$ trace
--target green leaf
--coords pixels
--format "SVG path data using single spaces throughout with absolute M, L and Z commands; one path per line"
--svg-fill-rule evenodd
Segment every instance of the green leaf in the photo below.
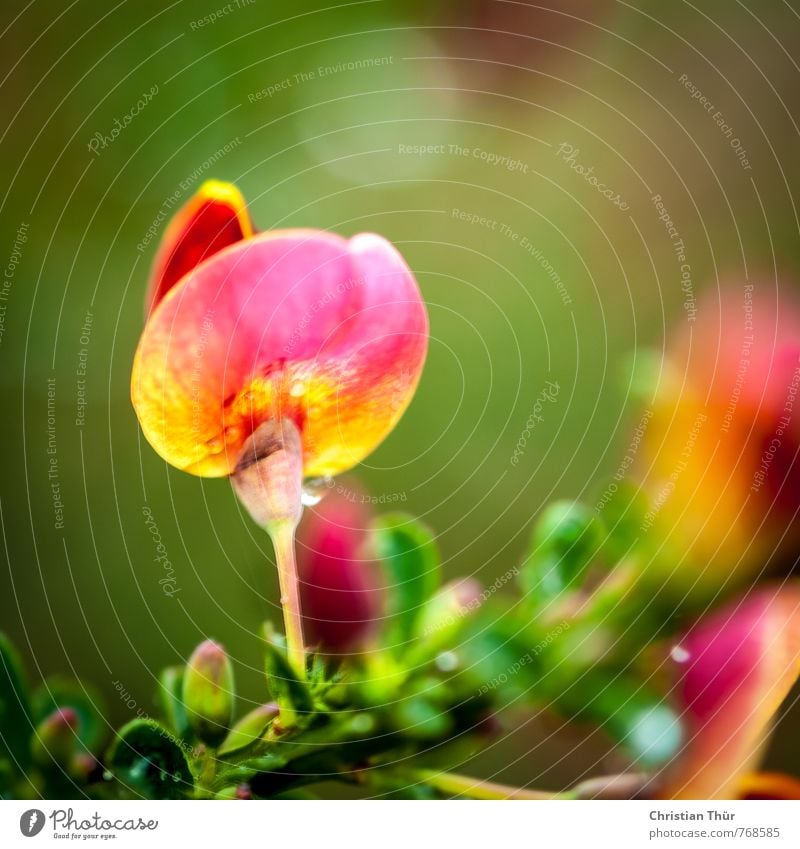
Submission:
M 6 758 L 15 769 L 23 769 L 29 761 L 30 752 L 29 741 L 32 731 L 30 708 L 23 668 L 16 650 L 4 634 L 0 633 L 0 759 Z
M 317 800 L 323 798 L 304 788 L 295 788 L 297 789 L 288 790 L 282 793 L 277 794 L 274 798 L 280 800 L 295 800 L 306 801 Z
M 279 712 L 279 706 L 273 702 L 258 706 L 249 712 L 234 724 L 229 733 L 218 749 L 218 755 L 223 756 L 245 748 L 260 740 Z
M 37 688 L 32 697 L 32 714 L 35 722 L 40 723 L 59 708 L 71 708 L 76 712 L 78 719 L 77 737 L 89 753 L 98 751 L 106 735 L 105 707 L 101 695 L 90 686 L 58 676 L 47 679 Z
M 312 712 L 314 704 L 312 695 L 306 683 L 300 679 L 288 659 L 284 638 L 274 632 L 271 625 L 267 623 L 264 627 L 265 647 L 265 668 L 268 689 L 272 698 L 280 707 L 280 722 L 283 727 L 294 725 Z
M 166 667 L 160 675 L 157 696 L 157 700 L 166 721 L 179 738 L 186 739 L 189 735 L 189 723 L 186 708 L 182 696 L 185 667 L 181 666 Z
M 453 653 L 458 665 L 451 675 L 450 684 L 457 689 L 462 698 L 477 697 L 490 700 L 500 706 L 522 699 L 532 699 L 542 673 L 541 660 L 534 645 L 530 643 L 526 632 L 520 629 L 513 611 L 508 611 L 503 601 L 495 597 L 483 605 L 478 616 L 471 621 L 467 633 L 460 637 L 460 643 Z
M 380 518 L 373 527 L 376 552 L 387 574 L 388 582 L 386 626 L 383 630 L 383 642 L 398 654 L 402 654 L 409 647 L 415 632 L 415 627 L 425 603 L 439 587 L 441 580 L 440 556 L 432 532 L 419 522 L 404 514 L 389 514 Z
M 14 798 L 13 791 L 14 786 L 17 775 L 15 768 L 7 759 L 0 759 L 0 801 L 3 800 Z
M 121 728 L 109 754 L 109 766 L 119 781 L 134 792 L 150 799 L 179 799 L 191 794 L 193 787 L 192 773 L 186 755 L 168 729 L 153 720 L 136 719 Z

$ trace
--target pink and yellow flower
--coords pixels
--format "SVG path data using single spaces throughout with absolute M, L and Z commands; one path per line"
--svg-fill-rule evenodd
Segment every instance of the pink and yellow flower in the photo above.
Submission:
M 302 229 L 255 233 L 240 194 L 233 186 L 214 182 L 205 184 L 169 226 L 154 266 L 148 297 L 149 315 L 135 355 L 132 378 L 132 401 L 145 436 L 157 452 L 175 467 L 200 476 L 225 476 L 233 472 L 246 440 L 264 422 L 290 419 L 302 436 L 303 473 L 309 478 L 336 474 L 357 464 L 381 442 L 401 417 L 418 383 L 427 349 L 428 323 L 426 310 L 412 273 L 396 249 L 381 236 L 365 233 L 348 239 L 323 231 Z
M 766 587 L 700 620 L 672 651 L 676 684 L 675 697 L 681 708 L 687 741 L 682 752 L 665 774 L 666 784 L 661 795 L 668 798 L 703 799 L 786 797 L 798 791 L 798 779 L 753 773 L 777 712 L 800 674 L 800 586 L 793 584 L 778 588 Z

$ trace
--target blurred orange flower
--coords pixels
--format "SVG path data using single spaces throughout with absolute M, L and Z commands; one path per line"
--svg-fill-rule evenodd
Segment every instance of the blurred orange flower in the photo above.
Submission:
M 692 586 L 709 594 L 779 565 L 780 561 L 797 553 L 800 525 L 797 519 L 800 502 L 800 308 L 768 287 L 748 284 L 736 291 L 730 290 L 721 299 L 701 301 L 698 321 L 677 335 L 670 348 L 654 397 L 639 462 L 640 476 L 650 505 L 641 528 L 683 587 Z

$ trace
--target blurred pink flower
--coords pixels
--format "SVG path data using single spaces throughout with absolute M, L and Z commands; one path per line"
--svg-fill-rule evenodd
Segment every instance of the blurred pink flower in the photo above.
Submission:
M 748 786 L 754 794 L 760 782 L 750 774 L 756 764 L 778 709 L 800 674 L 800 585 L 794 583 L 780 588 L 766 587 L 701 619 L 672 650 L 671 656 L 676 683 L 675 690 L 686 731 L 686 741 L 682 752 L 665 773 L 666 786 L 661 795 L 672 798 L 695 799 L 725 799 L 746 795 Z M 780 783 L 761 778 L 761 792 L 778 792 Z M 787 778 L 784 787 L 791 786 L 791 779 Z

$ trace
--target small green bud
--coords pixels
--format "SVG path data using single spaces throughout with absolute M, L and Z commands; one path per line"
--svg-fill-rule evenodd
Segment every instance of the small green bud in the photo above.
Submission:
M 214 798 L 225 800 L 249 800 L 253 798 L 252 790 L 247 783 L 242 783 L 238 785 L 230 785 L 217 792 Z
M 551 599 L 566 590 L 578 588 L 576 583 L 599 552 L 604 538 L 603 525 L 586 505 L 570 501 L 558 501 L 546 508 L 534 527 L 531 552 L 523 568 L 520 579 L 523 590 L 537 600 Z
M 234 725 L 219 748 L 220 756 L 243 748 L 253 743 L 262 737 L 270 723 L 278 716 L 280 709 L 277 703 L 272 702 L 258 706 L 249 712 Z
M 98 762 L 96 758 L 87 752 L 78 752 L 69 764 L 69 772 L 72 777 L 79 781 L 87 781 L 89 777 L 98 767 Z
M 52 767 L 54 763 L 63 766 L 67 766 L 75 755 L 78 742 L 77 734 L 79 723 L 79 719 L 75 710 L 69 707 L 62 707 L 55 710 L 50 714 L 37 726 L 32 742 L 32 755 L 36 763 L 43 767 Z
M 591 509 L 582 503 L 571 501 L 557 501 L 546 508 L 537 522 L 532 539 L 534 549 L 547 549 L 573 562 L 589 559 L 596 554 L 603 537 L 601 525 Z
M 422 610 L 416 627 L 419 641 L 411 651 L 409 662 L 413 664 L 421 662 L 453 644 L 458 634 L 474 612 L 478 609 L 483 599 L 483 589 L 479 582 L 471 578 L 461 578 L 448 583 L 437 591 L 425 604 Z
M 189 723 L 199 738 L 210 745 L 217 745 L 226 735 L 232 718 L 234 703 L 234 679 L 232 666 L 229 658 L 222 646 L 210 639 L 197 646 L 186 667 L 183 683 L 183 700 L 188 716 Z

